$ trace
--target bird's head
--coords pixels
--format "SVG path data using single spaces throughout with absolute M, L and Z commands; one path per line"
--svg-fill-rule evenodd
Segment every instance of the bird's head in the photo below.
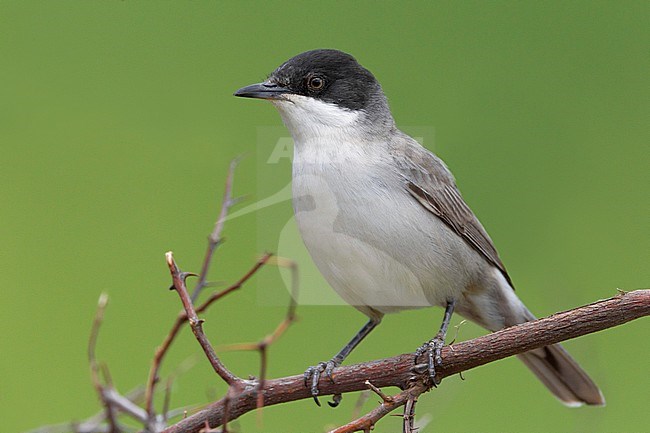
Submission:
M 367 123 L 387 118 L 392 119 L 383 91 L 372 73 L 359 64 L 354 57 L 341 51 L 330 49 L 319 49 L 302 53 L 286 61 L 271 74 L 266 81 L 241 88 L 234 93 L 235 96 L 269 100 L 277 107 L 289 129 L 293 131 L 297 128 L 326 126 L 327 127 L 348 127 L 361 120 Z

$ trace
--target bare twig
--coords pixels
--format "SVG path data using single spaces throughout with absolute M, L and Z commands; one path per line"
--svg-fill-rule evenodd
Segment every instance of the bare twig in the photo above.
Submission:
M 96 345 L 100 328 L 103 321 L 104 315 L 108 302 L 108 296 L 103 292 L 98 299 L 98 306 L 91 330 L 88 347 L 88 358 L 92 382 L 101 401 L 105 410 L 105 419 L 107 420 L 109 433 L 120 433 L 121 430 L 117 421 L 117 415 L 114 407 L 107 397 L 109 387 L 105 387 L 100 378 L 100 368 L 96 360 Z
M 258 260 L 239 280 L 230 286 L 220 291 L 213 294 L 195 309 L 197 313 L 202 313 L 212 304 L 223 297 L 239 289 L 256 273 L 266 264 L 267 264 L 272 256 L 272 253 L 267 252 L 261 256 Z
M 368 380 L 366 380 L 365 383 L 368 387 L 371 390 L 381 398 L 383 402 L 390 402 L 392 401 L 392 397 L 387 395 L 380 389 L 375 386 Z
M 91 329 L 87 351 L 91 374 L 91 378 L 96 388 L 101 385 L 99 374 L 99 369 L 97 364 L 95 352 L 96 352 L 96 346 L 99 333 L 104 316 L 106 308 L 108 304 L 108 295 L 102 292 L 98 300 L 98 305 Z
M 512 327 L 468 341 L 455 344 L 453 352 L 447 347 L 443 348 L 443 364 L 439 369 L 439 374 L 442 378 L 510 356 L 619 325 L 650 314 L 650 289 L 629 292 L 568 311 L 558 313 L 546 318 Z M 423 386 L 423 374 L 413 366 L 413 354 L 409 353 L 390 358 L 350 366 L 340 367 L 335 370 L 335 383 L 325 380 L 320 383 L 321 396 L 362 390 L 366 388 L 365 381 L 370 379 L 376 387 L 396 386 L 413 390 L 418 392 Z M 304 386 L 302 374 L 268 381 L 261 391 L 265 406 L 311 398 L 310 391 Z M 224 399 L 210 405 L 205 409 L 166 429 L 165 433 L 186 433 L 197 432 L 207 420 L 212 427 L 221 425 L 224 414 Z M 228 405 L 229 419 L 233 420 L 257 407 L 259 391 L 255 384 L 245 383 L 243 389 L 237 396 L 231 397 Z M 394 408 L 406 403 L 409 397 L 400 393 L 392 399 L 400 404 Z M 388 403 L 384 403 L 382 407 L 389 408 Z M 414 376 L 419 379 L 413 384 Z
M 228 385 L 234 385 L 242 380 L 232 373 L 220 360 L 202 329 L 203 320 L 199 319 L 192 302 L 186 287 L 185 281 L 187 277 L 194 274 L 181 272 L 174 260 L 172 252 L 166 252 L 166 260 L 172 276 L 173 283 L 173 287 L 179 295 L 189 322 L 191 329 L 202 348 L 214 370 Z
M 387 400 L 385 400 L 376 408 L 367 414 L 345 425 L 331 431 L 330 433 L 350 433 L 359 431 L 370 432 L 378 421 L 394 410 L 402 406 L 407 404 L 417 398 L 421 393 L 425 392 L 428 388 L 423 382 L 419 382 L 410 387 Z M 407 423 L 405 418 L 404 424 L 406 427 Z
M 139 422 L 144 424 L 147 420 L 147 415 L 144 409 L 143 409 L 137 404 L 130 399 L 120 394 L 113 388 L 106 388 L 104 393 L 107 403 L 111 405 L 114 408 L 116 412 L 122 412 Z
M 225 222 L 226 218 L 231 207 L 238 202 L 232 196 L 232 191 L 235 169 L 241 158 L 235 158 L 230 163 L 225 185 L 221 209 L 213 230 L 208 238 L 208 243 L 201 270 L 198 280 L 191 297 L 192 301 L 196 302 L 201 292 L 207 286 L 207 278 L 214 252 L 218 246 L 222 243 L 223 239 L 221 235 Z
M 414 431 L 415 406 L 417 402 L 417 398 L 422 393 L 414 393 L 408 398 L 404 407 L 403 416 L 403 433 L 413 433 Z
M 151 420 L 155 419 L 155 414 L 153 408 L 153 396 L 158 378 L 158 373 L 162 364 L 163 359 L 180 330 L 187 321 L 187 315 L 185 310 L 180 310 L 172 327 L 162 343 L 157 349 L 153 359 L 149 375 L 146 389 L 145 406 Z M 272 254 L 268 253 L 262 256 L 240 279 L 230 286 L 212 295 L 194 310 L 198 313 L 202 313 L 211 305 L 218 300 L 240 288 L 263 266 L 267 263 Z
M 371 431 L 379 420 L 401 405 L 403 405 L 409 401 L 404 399 L 404 396 L 416 391 L 415 388 L 404 391 L 393 397 L 386 394 L 367 379 L 364 384 L 373 392 L 379 396 L 382 400 L 379 407 L 374 409 L 366 415 L 359 417 L 356 415 L 352 421 L 342 426 L 331 431 L 330 433 L 347 433 L 359 431 L 367 432 Z M 421 393 L 427 390 L 423 383 L 417 391 Z

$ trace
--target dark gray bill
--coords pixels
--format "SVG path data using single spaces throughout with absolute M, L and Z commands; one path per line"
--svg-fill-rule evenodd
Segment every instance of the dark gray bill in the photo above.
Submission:
M 274 83 L 266 82 L 249 85 L 238 90 L 233 95 L 241 98 L 242 97 L 264 99 L 282 99 L 283 95 L 291 93 L 289 89 L 280 86 Z

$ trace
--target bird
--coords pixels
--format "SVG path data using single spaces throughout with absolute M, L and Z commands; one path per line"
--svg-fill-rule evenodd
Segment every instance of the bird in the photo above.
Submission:
M 276 108 L 294 141 L 292 168 L 292 202 L 297 226 L 310 256 L 329 285 L 348 303 L 367 316 L 368 321 L 332 359 L 307 368 L 304 382 L 318 405 L 319 381 L 323 376 L 334 382 L 333 372 L 359 343 L 380 323 L 385 314 L 406 310 L 436 306 L 444 308 L 444 316 L 438 332 L 414 352 L 414 364 L 422 357 L 432 386 L 437 386 L 436 368 L 443 364 L 442 348 L 454 311 L 492 332 L 536 319 L 515 293 L 514 285 L 490 237 L 461 195 L 453 175 L 442 160 L 396 126 L 383 90 L 377 79 L 350 54 L 334 49 L 315 49 L 298 54 L 278 66 L 265 81 L 240 88 L 233 96 L 268 100 Z M 517 355 L 551 392 L 566 406 L 605 405 L 601 390 L 561 345 L 555 344 Z

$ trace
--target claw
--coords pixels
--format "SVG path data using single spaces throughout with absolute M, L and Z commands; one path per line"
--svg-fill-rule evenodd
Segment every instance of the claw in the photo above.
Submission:
M 442 357 L 441 355 L 444 344 L 444 339 L 437 335 L 436 337 L 420 346 L 415 352 L 414 364 L 416 364 L 420 356 L 426 353 L 427 355 L 428 374 L 433 387 L 437 387 L 441 382 L 436 377 L 436 366 L 442 366 Z
M 337 407 L 340 403 L 342 399 L 342 394 L 334 394 L 331 402 L 328 402 L 328 405 L 333 408 Z
M 319 383 L 321 374 L 325 367 L 325 363 L 319 363 L 318 368 L 314 368 L 312 376 L 311 391 L 312 396 L 315 398 L 319 394 L 318 383 Z
M 308 368 L 303 375 L 305 387 L 310 388 L 311 395 L 318 406 L 322 406 L 317 398 L 320 392 L 318 386 L 320 379 L 323 374 L 334 384 L 334 379 L 332 375 L 333 370 L 339 365 L 334 359 L 327 362 L 321 362 L 316 365 Z M 336 407 L 341 400 L 341 395 L 335 395 L 332 402 L 327 403 L 332 407 Z

